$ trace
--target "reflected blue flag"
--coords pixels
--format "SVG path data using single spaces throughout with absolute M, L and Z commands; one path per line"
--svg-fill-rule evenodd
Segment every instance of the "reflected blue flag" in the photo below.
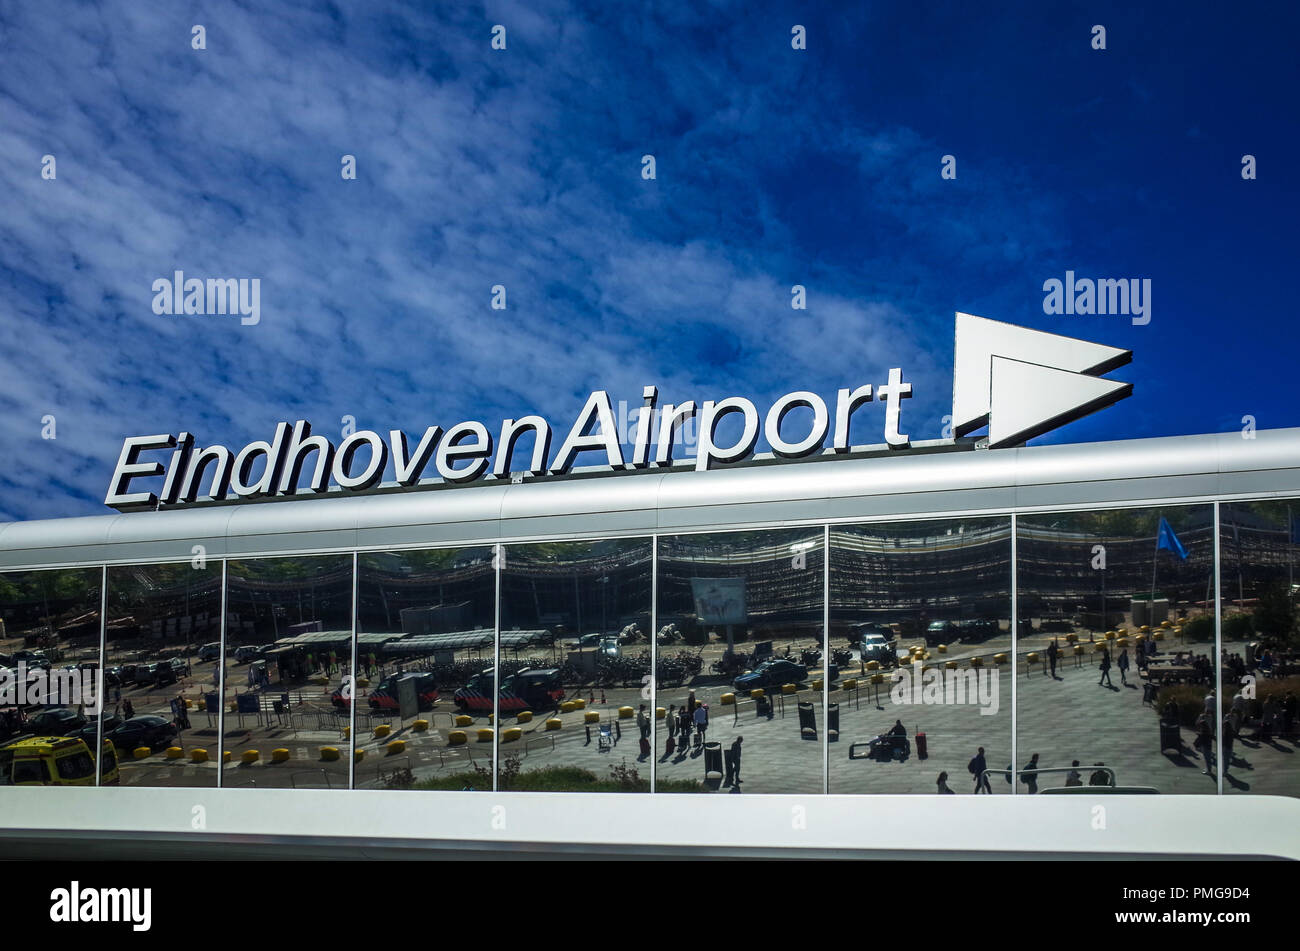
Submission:
M 1157 540 L 1157 550 L 1166 549 L 1176 553 L 1181 560 L 1186 560 L 1187 556 L 1186 550 L 1165 518 L 1160 518 Z

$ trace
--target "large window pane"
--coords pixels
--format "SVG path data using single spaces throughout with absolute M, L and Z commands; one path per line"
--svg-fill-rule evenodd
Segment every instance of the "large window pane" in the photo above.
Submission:
M 349 682 L 351 663 L 353 579 L 351 554 L 322 556 L 254 559 L 228 562 L 224 690 L 226 764 L 223 785 L 230 787 L 347 788 L 351 750 L 348 727 Z
M 1018 519 L 1018 581 L 1020 617 L 1026 619 L 1019 647 L 1018 727 L 1021 767 L 1037 752 L 1041 767 L 1076 770 L 1079 780 L 1069 772 L 1042 774 L 1037 790 L 1110 778 L 1099 763 L 1112 770 L 1118 787 L 1152 787 L 1163 793 L 1216 793 L 1214 689 L 1213 553 L 1212 506 L 1202 506 L 1025 515 Z
M 102 568 L 29 571 L 0 574 L 0 785 L 94 785 L 99 694 L 96 686 L 100 656 Z M 110 752 L 104 759 L 105 783 L 117 783 L 116 757 Z
M 655 704 L 665 712 L 656 737 L 657 791 L 719 790 L 730 793 L 821 793 L 825 784 L 823 745 L 827 727 L 821 683 L 829 670 L 833 684 L 839 674 L 824 656 L 824 530 L 819 527 L 793 529 L 660 537 L 658 560 L 658 648 L 661 659 Z M 694 709 L 704 705 L 708 720 L 702 740 Z M 734 762 L 739 754 L 738 782 Z
M 648 539 L 612 539 L 592 542 L 564 542 L 506 546 L 501 582 L 500 788 L 521 791 L 649 792 L 653 708 L 648 682 L 650 672 L 651 544 Z
M 841 704 L 841 735 L 830 756 L 831 793 L 1010 793 L 1005 774 L 984 775 L 982 767 L 1005 771 L 1011 758 L 1011 535 L 1009 517 L 930 520 L 831 527 L 831 643 L 835 650 L 852 652 L 840 677 L 844 689 L 831 696 Z
M 1300 499 L 1228 503 L 1220 504 L 1222 628 L 1222 646 L 1227 658 L 1223 689 L 1224 713 L 1225 791 L 1300 796 L 1300 713 L 1296 710 L 1300 691 L 1300 637 L 1297 633 L 1297 562 L 1300 558 Z
M 490 547 L 362 553 L 358 561 L 358 747 L 363 753 L 354 777 L 358 788 L 479 790 L 492 789 L 491 689 L 483 686 L 492 668 L 495 615 L 495 574 Z
M 155 786 L 216 786 L 218 773 L 221 563 L 196 562 L 108 567 L 106 684 L 110 699 L 105 727 L 121 758 L 121 784 Z

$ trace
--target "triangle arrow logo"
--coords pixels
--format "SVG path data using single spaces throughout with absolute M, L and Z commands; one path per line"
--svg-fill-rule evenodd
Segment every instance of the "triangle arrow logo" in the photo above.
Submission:
M 961 437 L 988 424 L 990 448 L 1015 445 L 1091 413 L 1130 395 L 1133 385 L 1095 378 L 1132 360 L 1131 351 L 1026 328 L 958 312 L 956 316 L 954 374 L 953 433 Z
M 1132 394 L 1132 384 L 1102 379 L 1082 374 L 996 356 L 992 357 L 989 448 L 1016 445 L 1111 404 Z

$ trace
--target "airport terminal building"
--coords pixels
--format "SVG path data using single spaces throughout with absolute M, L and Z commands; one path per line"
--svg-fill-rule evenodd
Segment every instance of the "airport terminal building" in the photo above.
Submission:
M 813 452 L 654 466 L 649 439 L 638 470 L 485 475 L 473 483 L 338 484 L 320 497 L 186 506 L 0 525 L 0 661 L 8 671 L 92 670 L 103 709 L 0 693 L 0 827 L 8 837 L 74 832 L 112 841 L 309 843 L 369 849 L 510 842 L 583 850 L 800 851 L 807 854 L 1048 853 L 1300 855 L 1293 837 L 1300 809 L 1296 560 L 1300 560 L 1300 428 L 1026 448 L 1023 424 L 997 437 Z M 125 450 L 109 493 L 126 508 L 148 506 L 119 475 L 136 461 Z M 1109 811 L 1111 834 L 1098 835 L 1096 804 Z M 232 480 L 249 479 L 231 453 Z

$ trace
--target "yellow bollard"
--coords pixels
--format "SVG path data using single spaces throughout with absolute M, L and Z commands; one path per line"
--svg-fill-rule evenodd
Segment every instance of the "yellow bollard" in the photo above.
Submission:
M 874 672 L 880 670 L 880 665 L 878 661 L 874 660 L 866 661 L 865 668 L 867 671 Z
M 223 753 L 223 763 L 230 763 L 232 760 L 232 751 L 226 749 Z
M 365 757 L 366 751 L 360 748 L 358 748 L 353 751 L 354 753 L 354 762 L 359 762 Z
M 557 718 L 548 718 L 545 723 L 545 730 L 550 731 L 561 730 L 563 723 L 562 719 Z
M 621 719 L 630 719 L 635 716 L 635 712 L 632 706 L 621 706 L 618 711 L 618 717 Z
M 575 701 L 567 700 L 560 703 L 560 712 L 563 713 L 573 712 L 578 709 Z
M 982 668 L 985 662 L 983 656 L 974 656 L 970 658 L 970 664 L 972 668 Z
M 516 721 L 520 723 L 529 723 L 533 718 L 533 712 L 526 710 L 519 712 L 516 716 Z
M 319 747 L 319 752 L 321 760 L 326 761 L 337 761 L 340 757 L 340 750 L 336 747 L 329 746 Z
M 250 764 L 260 760 L 260 752 L 255 749 L 250 749 L 242 751 L 241 755 L 241 762 L 244 764 Z
M 957 661 L 953 660 L 949 660 L 944 663 L 944 668 L 948 670 L 954 670 L 958 669 L 958 665 Z
M 750 691 L 750 699 L 756 700 L 765 697 L 765 691 L 761 688 L 757 688 Z
M 448 745 L 453 746 L 462 745 L 467 743 L 467 735 L 465 731 L 461 730 L 454 730 L 449 732 L 448 737 Z
M 666 715 L 666 709 L 658 706 L 656 709 L 656 719 L 661 720 L 665 719 Z
M 279 748 L 272 751 L 272 762 L 280 763 L 288 761 L 290 757 L 290 751 L 286 748 Z
M 397 739 L 388 743 L 386 747 L 387 751 L 387 755 L 399 754 L 405 750 L 406 744 L 405 740 Z
M 479 743 L 492 742 L 494 734 L 494 730 L 491 728 L 481 728 L 477 730 L 477 739 Z
M 382 738 L 388 736 L 391 732 L 391 726 L 387 724 L 382 724 L 374 727 L 373 733 L 375 738 Z
M 855 678 L 845 679 L 842 685 L 845 690 L 851 690 L 857 688 L 858 684 L 858 680 Z
M 454 725 L 457 727 L 464 727 L 472 725 L 473 721 L 473 717 L 468 715 L 461 714 L 456 716 L 454 719 Z
M 936 647 L 939 654 L 946 654 L 948 649 L 946 644 L 940 644 Z
M 578 697 L 580 698 L 576 698 L 572 701 L 574 705 L 574 709 L 580 710 L 585 709 L 587 702 L 585 699 Z
M 599 723 L 600 719 L 600 715 L 598 711 L 586 711 L 584 714 L 584 723 Z
M 208 762 L 209 758 L 208 750 L 201 748 L 197 748 L 190 751 L 190 757 L 192 762 L 197 763 L 203 763 Z
M 142 759 L 151 755 L 152 751 L 149 747 L 136 747 L 133 752 L 134 759 Z
M 733 705 L 735 702 L 735 694 L 728 692 L 721 695 L 720 700 L 721 705 Z
M 1007 653 L 998 653 L 994 655 L 994 660 L 995 664 L 999 665 L 1003 665 L 1007 663 Z
M 798 691 L 798 685 L 792 683 L 782 684 L 782 693 L 788 695 L 796 694 Z
M 166 759 L 180 759 L 184 757 L 184 750 L 179 747 L 169 747 L 165 753 Z
M 503 743 L 517 741 L 522 738 L 522 729 L 518 727 L 512 727 L 504 730 L 502 734 L 501 741 Z
M 412 726 L 413 732 L 426 732 L 429 728 L 429 721 L 422 719 L 418 719 L 413 722 Z

